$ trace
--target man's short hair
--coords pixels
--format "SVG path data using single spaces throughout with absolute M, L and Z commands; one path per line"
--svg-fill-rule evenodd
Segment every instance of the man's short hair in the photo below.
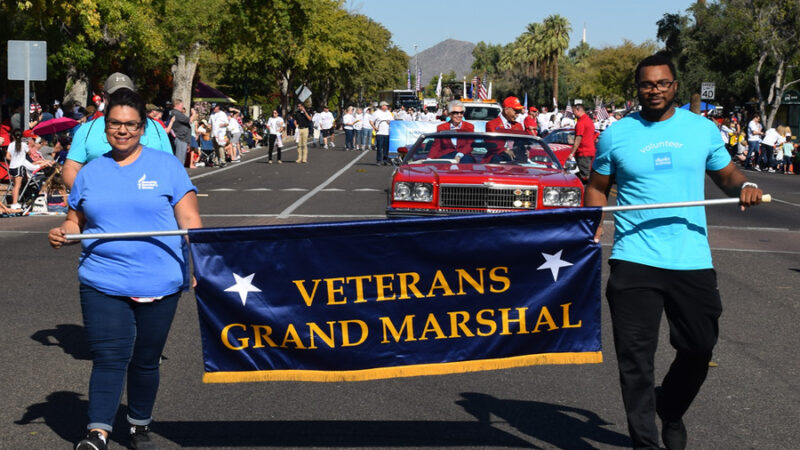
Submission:
M 673 80 L 677 78 L 675 66 L 669 54 L 665 52 L 659 52 L 647 57 L 638 64 L 635 71 L 635 82 L 638 83 L 640 79 L 640 72 L 643 67 L 667 65 L 673 77 Z
M 461 107 L 463 110 L 464 106 L 463 103 L 461 101 L 457 100 L 453 100 L 449 102 L 447 106 L 447 110 L 450 111 L 455 107 Z
M 585 106 L 581 103 L 578 103 L 573 106 L 573 109 L 578 110 L 576 109 L 585 110 Z

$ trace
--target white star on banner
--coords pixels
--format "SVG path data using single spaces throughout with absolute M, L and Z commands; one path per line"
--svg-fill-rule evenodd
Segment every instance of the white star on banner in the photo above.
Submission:
M 246 304 L 246 300 L 248 292 L 262 292 L 261 290 L 252 285 L 252 281 L 255 274 L 253 273 L 245 277 L 240 277 L 237 273 L 232 273 L 235 280 L 235 284 L 225 289 L 225 292 L 237 292 L 242 302 L 243 306 Z
M 568 262 L 561 259 L 561 255 L 564 250 L 560 250 L 554 254 L 541 253 L 544 258 L 547 261 L 536 269 L 539 270 L 550 269 L 554 279 L 554 281 L 557 281 L 559 270 L 562 267 L 572 266 L 573 264 Z

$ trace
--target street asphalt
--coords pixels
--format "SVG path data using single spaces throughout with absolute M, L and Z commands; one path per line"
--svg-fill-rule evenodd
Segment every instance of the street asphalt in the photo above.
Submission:
M 603 364 L 540 366 L 463 374 L 342 383 L 275 382 L 231 384 L 202 384 L 203 371 L 197 312 L 192 292 L 184 293 L 164 353 L 159 394 L 154 414 L 154 438 L 161 448 L 322 448 L 326 449 L 413 448 L 493 449 L 500 448 L 614 449 L 629 446 L 606 305 L 603 301 Z M 746 172 L 776 200 L 743 213 L 735 205 L 708 207 L 709 233 L 724 306 L 719 342 L 707 381 L 685 419 L 691 449 L 800 449 L 800 395 L 797 345 L 800 340 L 800 176 Z M 0 448 L 67 449 L 83 436 L 86 420 L 88 380 L 91 362 L 82 328 L 76 273 L 79 245 L 52 251 L 45 238 L 48 229 L 61 223 L 62 217 L 0 218 L 0 247 L 4 256 L 0 322 L 0 388 L 4 405 L 0 410 Z M 223 168 L 200 168 L 189 171 L 200 193 L 200 208 L 205 226 L 236 226 L 383 219 L 392 167 L 375 166 L 375 153 L 311 148 L 308 165 L 293 163 L 297 153 L 289 142 L 281 164 L 267 164 L 263 148 L 246 154 L 243 162 Z M 663 376 L 673 356 L 664 321 L 656 361 L 657 376 Z M 111 448 L 122 448 L 127 442 L 123 406 L 111 438 Z M 608 257 L 612 224 L 607 221 L 603 252 Z M 707 192 L 709 199 L 723 196 L 709 181 Z M 603 263 L 603 286 L 608 273 Z

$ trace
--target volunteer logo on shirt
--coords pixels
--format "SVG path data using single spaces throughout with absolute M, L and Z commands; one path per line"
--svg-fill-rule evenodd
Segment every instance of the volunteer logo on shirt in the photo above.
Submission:
M 671 153 L 659 153 L 653 155 L 654 161 L 654 170 L 664 170 L 671 169 L 672 165 L 671 157 Z
M 158 182 L 156 181 L 150 181 L 146 180 L 146 174 L 142 174 L 144 175 L 139 179 L 137 184 L 139 190 L 150 190 L 154 189 L 158 187 Z

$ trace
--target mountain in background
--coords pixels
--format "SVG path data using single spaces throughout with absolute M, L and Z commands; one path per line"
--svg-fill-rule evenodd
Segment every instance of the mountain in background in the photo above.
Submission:
M 462 41 L 451 39 L 447 39 L 417 54 L 417 63 L 422 71 L 422 84 L 426 86 L 433 77 L 438 77 L 439 73 L 448 74 L 451 70 L 456 72 L 456 79 L 460 79 L 464 76 L 469 75 L 474 58 L 472 52 L 476 45 L 470 42 Z M 415 61 L 413 55 L 410 64 L 413 72 Z

